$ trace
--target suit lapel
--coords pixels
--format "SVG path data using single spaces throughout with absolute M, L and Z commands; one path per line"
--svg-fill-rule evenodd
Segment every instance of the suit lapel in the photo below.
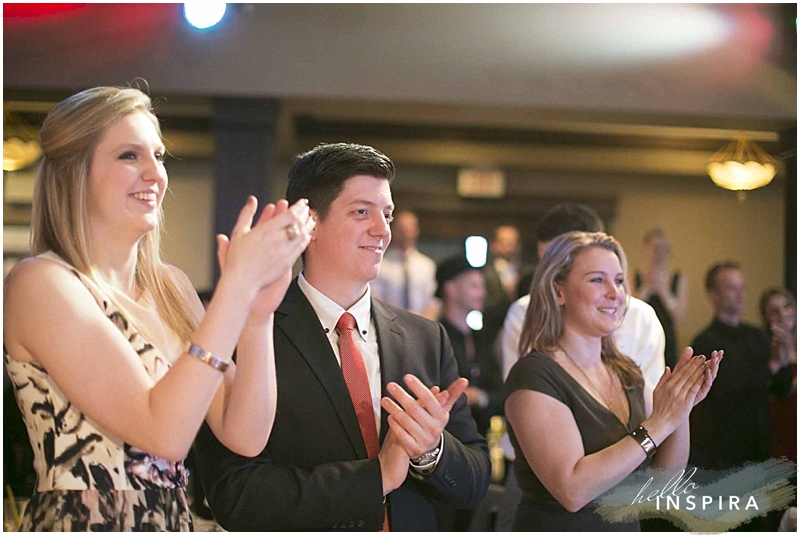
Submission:
M 371 307 L 373 320 L 375 324 L 378 344 L 381 370 L 382 396 L 387 396 L 386 385 L 392 381 L 404 386 L 402 379 L 405 372 L 405 360 L 406 334 L 404 329 L 399 325 L 395 323 L 396 314 L 380 301 L 373 298 Z M 381 410 L 381 444 L 388 430 L 388 412 Z
M 351 399 L 339 365 L 324 331 L 313 308 L 299 287 L 296 278 L 291 284 L 283 301 L 276 312 L 276 326 L 294 346 L 312 370 L 325 390 L 359 458 L 367 458 L 366 450 Z

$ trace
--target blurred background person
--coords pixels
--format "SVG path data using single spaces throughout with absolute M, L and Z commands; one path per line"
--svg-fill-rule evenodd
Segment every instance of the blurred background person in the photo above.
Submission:
M 512 528 L 516 531 L 604 531 L 610 529 L 639 531 L 639 521 L 610 525 L 596 512 L 590 502 L 614 487 L 651 457 L 653 466 L 673 474 L 685 468 L 689 453 L 689 413 L 710 391 L 721 357 L 716 351 L 710 360 L 692 354 L 688 347 L 674 372 L 665 371 L 655 389 L 652 404 L 644 402 L 644 377 L 636 364 L 617 350 L 613 336 L 625 311 L 629 289 L 626 277 L 626 255 L 617 241 L 604 233 L 570 232 L 555 239 L 548 247 L 536 270 L 520 343 L 520 359 L 511 370 L 506 381 L 506 412 L 516 456 L 513 466 L 523 494 Z
M 647 257 L 647 266 L 640 272 L 636 272 L 634 279 L 634 295 L 639 299 L 646 302 L 652 306 L 664 330 L 666 342 L 665 349 L 665 364 L 673 368 L 678 358 L 676 330 L 676 324 L 682 322 L 685 318 L 688 306 L 688 283 L 685 275 L 678 270 L 671 271 L 668 265 L 671 255 L 671 247 L 662 228 L 653 228 L 644 235 L 643 242 Z
M 436 317 L 439 307 L 434 298 L 436 287 L 435 273 L 436 265 L 432 259 L 417 250 L 417 243 L 420 233 L 417 215 L 410 211 L 400 211 L 395 217 L 392 223 L 392 237 L 391 244 L 385 254 L 379 275 L 371 284 L 371 289 L 376 297 L 388 303 L 432 319 Z
M 782 362 L 788 362 L 792 370 L 792 384 L 790 393 L 784 398 L 774 398 L 770 405 L 774 441 L 772 456 L 776 458 L 786 457 L 797 463 L 797 390 L 796 341 L 797 330 L 796 319 L 796 302 L 793 295 L 786 288 L 772 288 L 763 293 L 760 300 L 760 310 L 764 329 L 769 339 L 773 358 L 777 358 Z
M 444 327 L 450 339 L 459 369 L 459 376 L 469 379 L 469 385 L 466 390 L 467 401 L 480 433 L 485 436 L 492 416 L 503 414 L 503 382 L 499 363 L 494 354 L 491 342 L 485 335 L 484 330 L 474 330 L 468 323 L 468 314 L 473 311 L 482 311 L 486 292 L 483 275 L 480 270 L 472 267 L 463 255 L 459 255 L 445 260 L 437 267 L 436 278 L 438 286 L 436 295 L 442 300 L 442 313 L 439 320 Z
M 532 266 L 523 263 L 520 233 L 518 227 L 511 225 L 501 225 L 494 229 L 493 236 L 489 244 L 489 257 L 483 271 L 486 283 L 486 295 L 484 311 L 484 329 L 487 336 L 494 340 L 502 326 L 507 311 L 511 303 L 519 297 L 518 290 L 520 279 L 533 270 Z
M 696 410 L 691 423 L 692 463 L 701 468 L 721 470 L 740 467 L 746 463 L 764 461 L 771 456 L 771 427 L 769 409 L 769 393 L 783 398 L 791 391 L 792 379 L 791 363 L 779 354 L 773 355 L 768 338 L 762 330 L 741 321 L 746 299 L 745 280 L 737 262 L 725 261 L 713 265 L 708 271 L 705 283 L 707 296 L 715 313 L 711 324 L 695 337 L 692 347 L 698 354 L 716 347 L 725 351 L 725 372 L 717 382 L 706 403 Z
M 484 277 L 480 270 L 471 266 L 463 255 L 456 255 L 445 260 L 437 266 L 436 275 L 437 287 L 436 296 L 441 302 L 441 314 L 438 320 L 443 326 L 450 340 L 457 363 L 459 376 L 469 380 L 469 385 L 465 391 L 467 402 L 480 434 L 486 437 L 492 415 L 502 415 L 504 398 L 502 377 L 499 363 L 494 353 L 491 341 L 482 329 L 475 330 L 468 324 L 468 315 L 474 311 L 482 311 L 486 293 Z M 439 531 L 468 531 L 474 515 L 474 510 L 457 509 L 453 510 L 441 506 L 437 512 L 437 523 Z

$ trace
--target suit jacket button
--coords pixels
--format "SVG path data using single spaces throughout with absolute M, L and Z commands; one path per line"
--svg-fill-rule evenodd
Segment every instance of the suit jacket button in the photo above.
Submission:
M 354 528 L 356 526 L 356 522 L 354 520 L 350 520 L 352 521 L 349 521 L 348 526 L 350 528 Z
M 364 525 L 364 521 L 362 520 L 358 520 L 357 523 L 357 527 L 362 528 Z
M 340 528 L 343 529 L 347 529 L 347 527 L 348 527 L 346 522 L 342 522 L 340 525 Z

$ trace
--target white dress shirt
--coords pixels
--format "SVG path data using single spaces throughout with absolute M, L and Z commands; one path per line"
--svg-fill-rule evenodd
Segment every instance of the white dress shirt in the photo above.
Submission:
M 354 339 L 361 353 L 369 382 L 371 398 L 376 422 L 376 428 L 380 437 L 381 421 L 381 373 L 377 337 L 374 325 L 371 319 L 371 298 L 369 286 L 363 296 L 352 306 L 347 311 L 312 286 L 305 278 L 301 272 L 298 277 L 298 285 L 312 306 L 327 336 L 334 354 L 341 367 L 341 360 L 339 346 L 339 334 L 335 327 L 343 313 L 348 312 L 354 316 L 356 323 L 354 331 Z
M 652 306 L 636 298 L 631 297 L 626 315 L 621 325 L 614 333 L 614 340 L 620 352 L 633 360 L 641 369 L 645 383 L 645 400 L 647 407 L 651 406 L 652 393 L 665 369 L 665 336 L 664 331 Z M 524 319 L 530 302 L 530 295 L 526 295 L 513 303 L 508 310 L 501 333 L 502 361 L 503 378 L 506 378 L 511 368 L 519 358 L 518 348 Z M 505 435 L 501 443 L 507 458 L 513 459 L 515 454 L 508 439 Z
M 378 277 L 370 283 L 373 292 L 376 298 L 395 306 L 406 308 L 404 302 L 406 287 L 406 277 L 403 269 L 408 269 L 408 279 L 410 287 L 408 291 L 408 310 L 418 314 L 425 312 L 430 306 L 436 290 L 436 265 L 433 260 L 415 249 L 411 249 L 405 252 L 396 248 L 389 248 L 384 256 Z

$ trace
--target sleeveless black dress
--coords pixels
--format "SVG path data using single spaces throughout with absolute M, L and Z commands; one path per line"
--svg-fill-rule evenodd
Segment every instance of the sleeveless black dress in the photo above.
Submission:
M 667 366 L 674 369 L 678 357 L 676 333 L 674 323 L 671 315 L 665 303 L 663 303 L 659 296 L 651 293 L 646 302 L 652 306 L 664 330 L 665 336 L 665 361 Z M 677 298 L 677 287 L 680 276 L 680 271 L 676 271 L 673 275 L 670 284 L 670 293 Z M 637 272 L 634 278 L 635 291 L 642 286 L 642 280 L 641 275 Z
M 546 355 L 534 352 L 519 360 L 512 368 L 505 383 L 506 397 L 517 390 L 531 390 L 543 393 L 569 406 L 580 431 L 585 454 L 590 455 L 616 443 L 629 434 L 629 429 L 636 429 L 645 418 L 644 396 L 642 387 L 625 391 L 631 413 L 627 427 L 611 412 L 597 401 L 570 375 L 557 363 Z M 509 426 L 509 436 L 516 452 L 514 464 L 515 474 L 522 492 L 522 496 L 513 525 L 513 531 L 640 531 L 639 522 L 617 523 L 606 522 L 595 511 L 595 506 L 591 503 L 574 513 L 567 511 L 544 486 L 529 466 L 517 440 L 513 427 Z

